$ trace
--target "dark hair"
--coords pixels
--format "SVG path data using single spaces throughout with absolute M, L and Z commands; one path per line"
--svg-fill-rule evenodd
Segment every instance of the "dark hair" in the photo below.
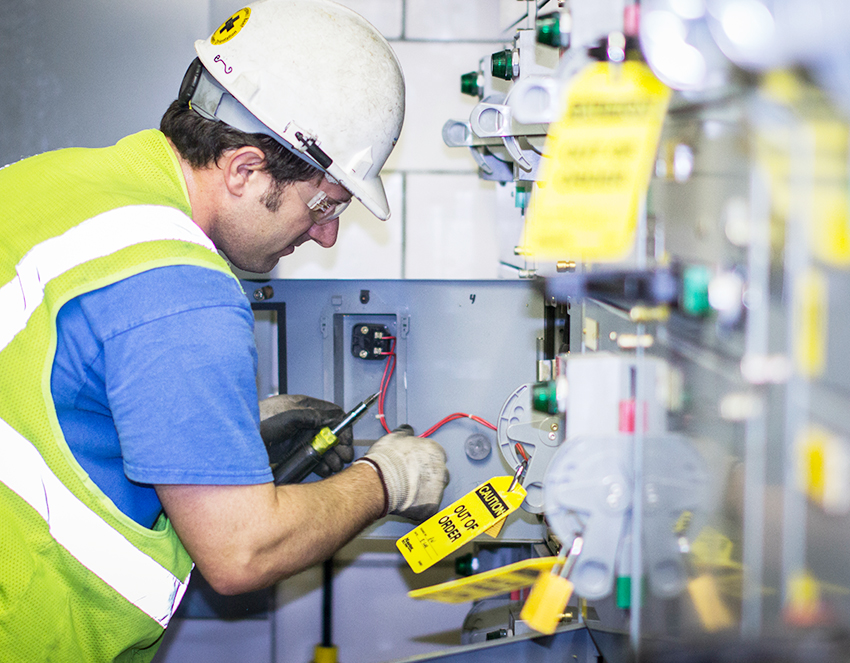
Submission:
M 194 168 L 204 168 L 216 163 L 225 151 L 248 145 L 262 150 L 266 158 L 264 169 L 274 180 L 274 189 L 267 193 L 263 201 L 270 210 L 276 211 L 280 201 L 280 194 L 285 186 L 293 182 L 312 180 L 322 174 L 319 170 L 283 146 L 272 137 L 262 134 L 248 134 L 233 128 L 222 122 L 204 118 L 186 104 L 175 99 L 166 111 L 161 120 L 160 131 L 173 142 L 180 155 Z

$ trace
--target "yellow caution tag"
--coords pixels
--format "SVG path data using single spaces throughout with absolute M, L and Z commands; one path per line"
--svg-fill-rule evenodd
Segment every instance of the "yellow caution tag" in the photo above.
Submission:
M 709 632 L 714 632 L 730 628 L 734 625 L 733 616 L 721 599 L 716 583 L 711 575 L 705 574 L 688 582 L 687 588 L 695 608 L 704 628 Z
M 506 521 L 506 516 L 499 521 L 486 530 L 485 529 L 485 533 L 493 538 L 497 538 L 501 531 Z
M 529 626 L 535 630 L 548 635 L 554 632 L 564 613 L 573 590 L 573 585 L 568 579 L 547 571 L 541 571 L 522 609 L 520 616 Z
M 614 261 L 625 257 L 632 248 L 636 231 L 638 207 L 648 184 L 671 91 L 659 81 L 644 63 L 628 61 L 622 64 L 594 63 L 583 70 L 569 89 L 565 114 L 550 126 L 538 183 L 533 192 L 528 214 L 525 243 L 533 254 L 546 258 L 566 258 L 589 261 Z
M 517 483 L 509 493 L 513 477 L 500 475 L 482 484 L 395 542 L 398 548 L 414 572 L 420 573 L 504 519 L 519 507 L 526 495 L 525 489 Z
M 448 603 L 460 603 L 482 599 L 497 595 L 504 594 L 531 586 L 541 570 L 548 572 L 557 561 L 557 556 L 528 559 L 468 577 L 408 592 L 409 598 L 431 600 Z

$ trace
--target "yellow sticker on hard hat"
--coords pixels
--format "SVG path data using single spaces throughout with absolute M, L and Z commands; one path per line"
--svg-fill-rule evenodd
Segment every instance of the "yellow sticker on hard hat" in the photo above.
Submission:
M 226 43 L 239 33 L 249 19 L 251 12 L 250 7 L 245 7 L 234 14 L 226 21 L 211 36 L 210 41 L 212 45 L 217 46 Z
M 525 489 L 518 483 L 510 490 L 513 476 L 499 476 L 485 482 L 450 505 L 397 541 L 396 545 L 414 572 L 420 573 L 506 518 L 520 506 L 526 495 Z
M 610 261 L 624 258 L 632 248 L 636 232 L 638 207 L 651 175 L 670 92 L 643 63 L 629 61 L 621 64 L 595 63 L 583 70 L 569 89 L 565 113 L 550 126 L 540 170 L 540 180 L 533 192 L 527 220 L 525 245 L 535 256 L 595 261 Z
M 447 603 L 460 603 L 487 598 L 525 588 L 533 584 L 541 571 L 549 572 L 559 558 L 552 556 L 548 557 L 527 559 L 502 567 L 471 576 L 408 592 L 410 598 L 431 600 Z

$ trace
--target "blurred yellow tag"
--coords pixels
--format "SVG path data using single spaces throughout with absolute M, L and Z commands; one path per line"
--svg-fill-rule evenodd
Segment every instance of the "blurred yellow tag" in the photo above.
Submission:
M 797 442 L 798 455 L 797 453 L 797 478 L 798 488 L 816 503 L 822 503 L 825 490 L 826 476 L 826 459 L 832 436 L 823 428 L 813 426 L 803 431 L 798 437 Z
M 416 599 L 425 599 L 448 603 L 458 603 L 479 600 L 532 586 L 540 571 L 549 571 L 559 558 L 553 557 L 527 559 L 500 568 L 433 586 L 410 591 L 407 596 Z
M 815 503 L 821 505 L 828 514 L 845 515 L 850 511 L 850 450 L 846 441 L 820 426 L 812 425 L 802 430 L 796 439 L 797 451 L 797 487 Z
M 775 121 L 759 120 L 755 137 L 756 155 L 769 178 L 772 211 L 776 222 L 783 223 L 790 221 L 805 224 L 812 254 L 827 265 L 842 268 L 850 267 L 850 198 L 848 194 L 848 168 L 850 133 L 846 120 L 835 111 L 823 92 L 794 72 L 780 70 L 771 72 L 764 77 L 760 90 L 764 97 L 791 110 L 794 115 Z M 784 238 L 780 236 L 773 239 L 781 246 Z M 781 235 L 778 228 L 773 235 Z
M 396 545 L 414 572 L 420 573 L 479 535 L 505 519 L 520 506 L 526 495 L 525 489 L 519 483 L 509 492 L 513 477 L 500 475 L 482 484 L 398 540 Z
M 569 88 L 567 106 L 563 116 L 550 126 L 539 183 L 533 192 L 527 220 L 525 244 L 533 254 L 546 258 L 565 258 L 589 261 L 613 261 L 625 257 L 632 248 L 636 229 L 638 206 L 649 180 L 671 91 L 658 80 L 644 63 L 628 61 L 622 64 L 596 63 L 588 66 Z
M 741 564 L 732 560 L 732 556 L 734 545 L 730 539 L 712 527 L 706 526 L 700 532 L 691 545 L 691 550 L 695 564 L 701 568 L 705 567 L 715 569 L 721 568 L 726 569 L 742 569 Z
M 797 370 L 806 378 L 816 378 L 824 372 L 826 365 L 828 317 L 828 285 L 826 277 L 820 270 L 811 268 L 798 276 L 793 285 L 794 331 L 794 353 Z
M 848 186 L 848 129 L 844 121 L 833 119 L 812 122 L 810 126 L 814 134 L 816 161 L 812 207 L 811 242 L 814 255 L 828 265 L 845 268 L 850 266 L 850 224 Z
M 823 612 L 821 585 L 817 578 L 807 571 L 803 570 L 793 574 L 787 582 L 786 595 L 786 603 L 784 607 L 784 618 L 787 623 L 805 626 L 813 626 L 818 623 L 822 623 Z
M 714 632 L 730 628 L 734 625 L 734 619 L 731 613 L 721 599 L 716 583 L 711 575 L 705 574 L 688 582 L 688 591 L 700 619 L 706 631 Z
M 573 591 L 573 584 L 567 579 L 543 570 L 539 575 L 520 613 L 521 618 L 532 628 L 547 635 L 554 633 L 562 617 Z

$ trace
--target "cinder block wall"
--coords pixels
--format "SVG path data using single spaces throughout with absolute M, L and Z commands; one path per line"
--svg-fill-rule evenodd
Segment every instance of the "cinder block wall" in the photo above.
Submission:
M 499 237 L 495 220 L 497 205 L 508 206 L 507 214 L 519 215 L 511 209 L 512 199 L 496 183 L 479 181 L 475 162 L 465 148 L 447 148 L 443 143 L 440 130 L 447 119 L 467 119 L 477 100 L 460 93 L 460 75 L 476 69 L 480 58 L 502 48 L 513 36 L 512 23 L 525 14 L 528 3 L 515 0 L 341 0 L 345 4 L 366 17 L 389 39 L 401 62 L 406 80 L 406 116 L 401 138 L 385 168 L 383 177 L 393 213 L 385 224 L 371 216 L 362 206 L 354 204 L 343 214 L 338 244 L 328 251 L 311 242 L 280 262 L 273 275 L 280 278 L 402 278 L 425 279 L 486 279 L 499 277 Z M 228 0 L 227 7 L 216 15 L 227 15 L 234 3 Z

